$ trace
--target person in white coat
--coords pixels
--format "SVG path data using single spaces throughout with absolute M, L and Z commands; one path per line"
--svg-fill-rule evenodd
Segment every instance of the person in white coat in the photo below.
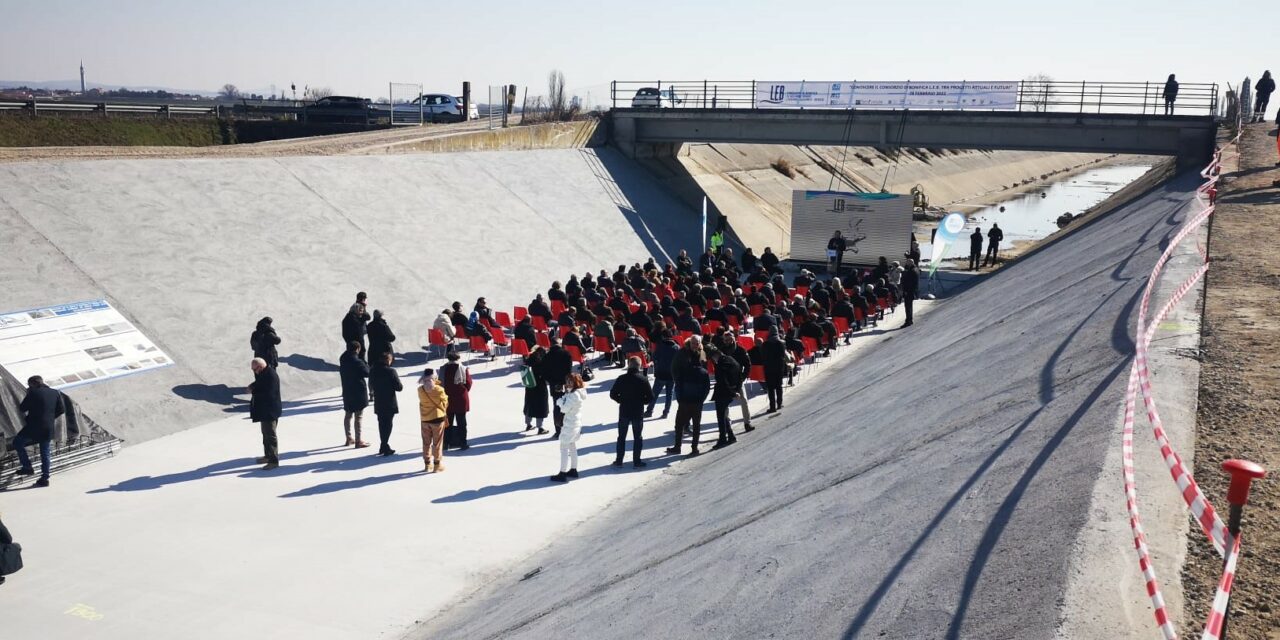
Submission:
M 585 383 L 578 373 L 571 373 L 566 377 L 565 394 L 555 401 L 564 416 L 563 424 L 559 437 L 561 461 L 560 472 L 549 478 L 555 482 L 566 482 L 570 478 L 577 478 L 579 474 L 577 468 L 578 459 L 577 442 L 581 434 L 580 412 L 587 397 Z

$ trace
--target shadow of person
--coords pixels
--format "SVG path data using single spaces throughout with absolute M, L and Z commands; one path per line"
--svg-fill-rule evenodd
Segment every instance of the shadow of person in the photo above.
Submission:
M 91 494 L 153 490 L 172 484 L 195 481 L 219 476 L 241 474 L 260 466 L 253 457 L 243 457 L 216 463 L 192 470 L 157 476 L 142 476 L 126 480 L 103 488 L 91 490 L 86 493 Z M 282 462 L 294 459 L 304 458 L 312 455 L 336 452 L 346 448 L 342 446 L 280 453 L 280 458 Z
M 380 476 L 376 476 L 321 484 L 280 495 L 279 498 L 289 498 L 321 495 L 387 483 L 418 476 L 426 475 L 422 470 L 412 472 L 403 472 Z
M 174 386 L 171 391 L 182 398 L 193 400 L 198 400 L 221 405 L 228 405 L 247 404 L 247 400 L 240 400 L 235 396 L 243 394 L 247 397 L 248 393 L 244 386 L 232 387 L 225 384 L 184 384 Z
M 322 372 L 337 372 L 341 370 L 338 365 L 332 364 L 320 358 L 295 353 L 288 356 L 280 358 L 281 363 L 300 370 Z

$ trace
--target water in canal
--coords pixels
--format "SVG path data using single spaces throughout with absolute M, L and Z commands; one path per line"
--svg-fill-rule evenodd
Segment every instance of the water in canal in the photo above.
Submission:
M 1113 194 L 1148 171 L 1151 165 L 1134 164 L 1109 166 L 1092 169 L 1034 189 L 1003 202 L 966 213 L 970 223 L 965 226 L 969 233 L 975 225 L 980 226 L 985 234 L 993 222 L 998 223 L 1004 234 L 1004 245 L 1009 246 L 1013 241 L 1039 240 L 1058 230 L 1056 220 L 1065 212 L 1079 215 Z

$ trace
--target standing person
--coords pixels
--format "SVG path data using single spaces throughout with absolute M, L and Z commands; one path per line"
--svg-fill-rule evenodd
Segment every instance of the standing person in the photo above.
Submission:
M 917 296 L 919 284 L 919 275 L 914 262 L 907 260 L 902 277 L 903 302 L 905 310 L 905 321 L 903 325 L 904 327 L 913 325 L 913 302 Z
M 677 455 L 681 453 L 683 436 L 687 430 L 691 436 L 691 457 L 699 455 L 699 444 L 703 404 L 711 390 L 711 380 L 702 360 L 694 360 L 682 371 L 677 389 L 677 407 L 674 434 L 674 445 L 666 450 L 667 454 Z
M 342 321 L 342 334 L 344 343 L 358 342 L 361 346 L 361 354 L 364 361 L 368 364 L 368 356 L 366 343 L 367 325 L 370 319 L 362 303 L 358 302 L 352 304 Z
M 1276 86 L 1269 70 L 1266 70 L 1261 78 L 1255 87 L 1256 101 L 1254 108 L 1252 122 L 1260 122 L 1265 120 L 1265 112 L 1268 107 L 1270 95 L 1274 92 Z
M 914 261 L 919 265 L 921 253 L 919 242 L 914 237 L 914 232 L 910 241 L 909 250 L 905 255 L 905 257 Z
M 736 437 L 731 430 L 731 420 L 729 416 L 729 407 L 733 400 L 737 398 L 742 381 L 741 367 L 734 358 L 709 347 L 708 352 L 711 358 L 715 363 L 715 389 L 712 396 L 715 408 L 719 432 L 716 445 L 712 449 L 720 449 L 736 442 Z
M 835 230 L 833 235 L 828 241 L 826 254 L 828 259 L 827 269 L 829 274 L 833 276 L 838 276 L 842 263 L 844 253 L 847 249 L 847 243 L 840 230 Z
M 710 251 L 715 257 L 719 257 L 725 245 L 725 218 L 721 217 L 715 230 L 710 237 Z
M 21 468 L 14 475 L 27 476 L 36 474 L 26 449 L 32 445 L 38 445 L 42 468 L 41 475 L 34 485 L 38 487 L 48 487 L 51 468 L 50 447 L 53 437 L 56 418 L 65 414 L 65 405 L 61 393 L 45 384 L 43 378 L 39 375 L 28 378 L 28 392 L 19 405 L 19 409 L 24 415 L 25 425 L 14 438 L 13 445 L 17 452 Z
M 467 433 L 467 414 L 470 408 L 469 393 L 473 385 L 473 380 L 468 368 L 461 364 L 459 354 L 451 352 L 448 356 L 448 362 L 441 370 L 439 375 L 444 385 L 444 389 L 448 397 L 448 428 L 446 432 L 445 448 L 456 448 L 462 452 L 469 448 Z
M 251 396 L 250 416 L 251 421 L 260 423 L 264 455 L 255 460 L 259 463 L 266 463 L 262 470 L 273 470 L 279 466 L 277 429 L 278 421 L 282 414 L 282 405 L 279 379 L 275 368 L 270 367 L 263 358 L 254 358 L 251 362 L 251 369 L 255 375 L 255 379 L 248 389 Z
M 646 377 L 641 372 L 641 360 L 637 357 L 628 357 L 627 362 L 627 371 L 615 380 L 610 391 L 610 398 L 619 404 L 618 436 L 616 450 L 616 458 L 612 466 L 618 467 L 623 466 L 627 429 L 630 425 L 633 441 L 633 466 L 638 469 L 648 465 L 641 458 L 643 447 L 642 431 L 644 410 L 653 397 L 653 391 Z
M 1174 111 L 1174 104 L 1176 100 L 1180 84 L 1176 81 L 1175 74 L 1170 74 L 1164 86 L 1162 95 L 1164 100 L 1164 115 L 1172 115 Z
M 679 350 L 679 346 L 668 331 L 664 330 L 655 348 L 653 359 L 654 369 L 654 398 L 650 403 L 645 413 L 646 418 L 652 417 L 658 397 L 665 390 L 664 408 L 660 418 L 665 420 L 668 416 L 673 394 L 674 386 L 672 371 L 672 364 Z
M 381 310 L 374 310 L 373 319 L 367 326 L 371 362 L 381 362 L 383 353 L 392 353 L 394 358 L 393 346 L 396 336 L 387 323 L 385 315 Z
M 549 390 L 553 406 L 553 422 L 555 430 L 553 437 L 558 438 L 563 425 L 564 415 L 556 401 L 566 393 L 563 382 L 572 371 L 573 363 L 571 356 L 563 347 L 558 339 L 552 338 L 550 342 L 551 346 L 544 360 L 543 369 L 544 376 L 549 386 Z
M 736 390 L 736 397 L 740 405 L 743 416 L 744 431 L 749 432 L 753 430 L 748 402 L 744 390 L 744 384 L 750 372 L 751 362 L 749 352 L 740 345 L 731 333 L 726 333 L 721 338 L 721 351 L 730 356 L 739 367 L 739 376 L 740 380 Z
M 541 346 L 537 346 L 530 354 L 524 357 L 524 364 L 525 370 L 521 372 L 524 391 L 523 413 L 525 422 L 524 431 L 529 431 L 535 428 L 535 421 L 538 435 L 544 435 L 548 432 L 544 427 L 544 421 L 549 412 L 549 405 L 548 401 L 549 387 L 545 372 L 545 364 L 546 352 Z
M 577 443 L 581 434 L 580 412 L 587 398 L 585 383 L 579 374 L 573 373 L 566 378 L 564 386 L 567 392 L 556 402 L 564 416 L 564 424 L 559 439 L 561 459 L 560 470 L 558 474 L 551 476 L 550 480 L 557 482 L 565 482 L 570 478 L 579 478 Z
M 999 245 L 1003 238 L 1003 233 L 996 223 L 993 223 L 991 229 L 987 232 L 988 244 L 987 253 L 983 261 L 982 266 L 986 267 L 988 260 L 993 267 L 996 263 L 998 258 Z
M 782 384 L 787 372 L 787 355 L 786 346 L 778 333 L 774 331 L 760 346 L 765 378 L 765 385 L 770 406 L 766 413 L 771 413 L 783 409 L 783 393 Z
M 771 247 L 765 247 L 761 256 L 760 257 L 760 262 L 767 272 L 771 274 L 781 272 L 778 266 L 781 260 L 772 251 Z
M 385 352 L 379 356 L 374 356 L 374 362 L 369 375 L 369 385 L 373 398 L 375 415 L 377 416 L 380 439 L 380 449 L 378 455 L 386 457 L 396 454 L 390 446 L 389 441 L 393 428 L 394 417 L 398 412 L 398 404 L 397 393 L 404 389 L 398 374 L 392 366 L 393 355 L 389 352 Z
M 447 422 L 448 397 L 444 389 L 438 382 L 433 369 L 427 368 L 423 373 L 419 381 L 418 391 L 420 410 L 421 433 L 423 444 L 424 471 L 428 473 L 444 471 L 443 460 L 443 440 Z
M 974 271 L 978 270 L 981 262 L 983 243 L 983 234 L 980 227 L 975 227 L 974 231 L 970 236 L 971 243 L 969 261 L 969 270 Z
M 368 405 L 369 392 L 366 380 L 370 373 L 369 367 L 363 358 L 362 347 L 359 342 L 353 341 L 348 344 L 348 349 L 341 355 L 339 364 L 344 408 L 344 429 L 346 437 L 345 445 L 360 448 L 369 447 L 368 443 L 362 440 L 362 412 Z M 354 440 L 351 428 L 354 421 Z
M 260 358 L 273 368 L 278 367 L 278 353 L 276 347 L 281 341 L 272 325 L 273 320 L 270 316 L 259 319 L 255 329 L 251 336 L 250 342 L 255 358 Z

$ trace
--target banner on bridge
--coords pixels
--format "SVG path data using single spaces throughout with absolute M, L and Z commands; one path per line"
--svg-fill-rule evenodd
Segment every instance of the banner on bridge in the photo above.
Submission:
M 29 376 L 41 375 L 50 387 L 63 388 L 94 382 L 171 365 L 172 361 L 128 320 L 104 299 L 0 314 L 0 364 L 24 384 Z
M 840 230 L 848 245 L 843 264 L 875 265 L 880 256 L 886 256 L 890 261 L 899 260 L 909 251 L 912 231 L 913 198 L 909 195 L 796 190 L 793 194 L 792 206 L 790 260 L 824 263 L 827 259 L 826 244 L 836 230 Z
M 1019 81 L 988 81 L 924 82 L 908 81 L 886 82 L 864 81 L 836 82 L 796 81 L 760 81 L 756 83 L 755 107 L 783 109 L 808 108 L 847 109 L 960 109 L 1013 110 L 1017 108 Z

